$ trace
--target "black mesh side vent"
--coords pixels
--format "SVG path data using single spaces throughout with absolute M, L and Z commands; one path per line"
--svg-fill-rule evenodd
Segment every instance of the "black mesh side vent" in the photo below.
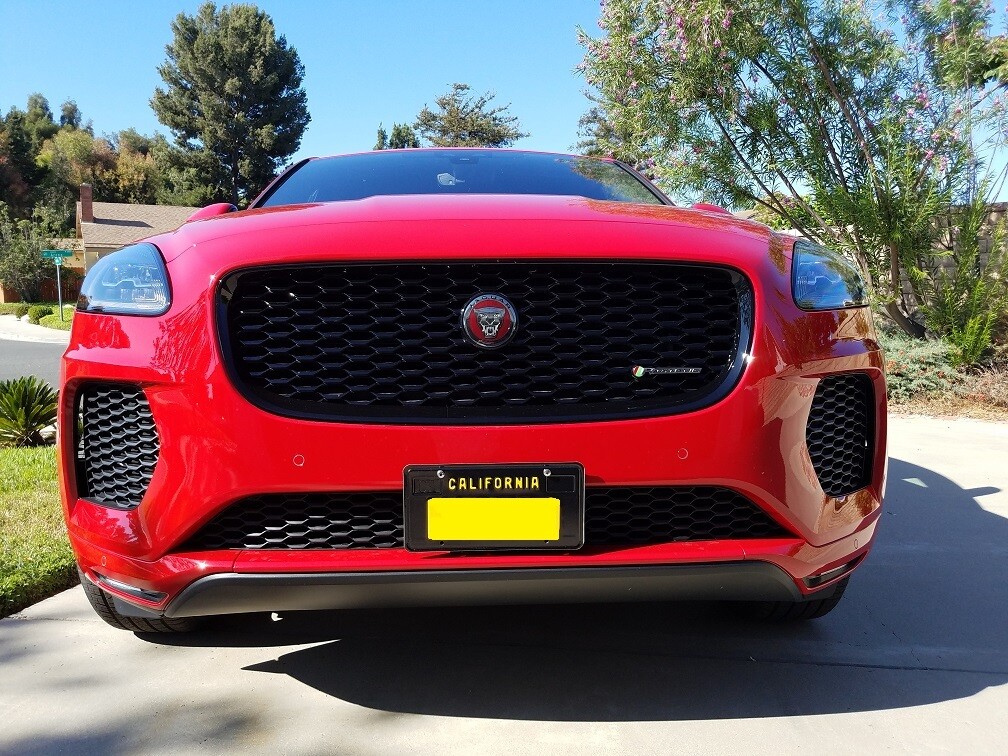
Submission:
M 78 394 L 78 486 L 81 497 L 107 505 L 125 509 L 137 507 L 150 483 L 159 454 L 159 438 L 146 396 L 140 387 L 124 384 L 88 384 Z
M 825 377 L 819 382 L 813 400 L 806 428 L 806 441 L 810 457 L 823 490 L 829 496 L 840 496 L 850 494 L 867 486 L 871 480 L 874 430 L 874 394 L 870 378 L 864 374 L 845 374 Z
M 184 546 L 185 550 L 248 549 L 370 549 L 403 547 L 404 539 L 402 493 L 398 492 L 373 492 L 260 495 L 239 500 L 214 517 Z M 589 488 L 586 495 L 586 546 L 623 546 L 720 539 L 735 539 L 792 536 L 757 506 L 740 493 L 716 487 L 643 487 L 639 488 Z

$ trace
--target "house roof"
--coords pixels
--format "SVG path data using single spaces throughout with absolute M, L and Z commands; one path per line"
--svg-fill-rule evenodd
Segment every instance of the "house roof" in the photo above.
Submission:
M 198 208 L 193 207 L 97 202 L 93 203 L 94 222 L 80 222 L 80 202 L 77 202 L 77 212 L 79 235 L 87 248 L 100 247 L 117 248 L 146 237 L 175 230 Z

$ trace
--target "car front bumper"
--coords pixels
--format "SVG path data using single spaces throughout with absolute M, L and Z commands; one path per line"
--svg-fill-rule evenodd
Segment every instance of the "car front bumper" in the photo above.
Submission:
M 783 367 L 755 359 L 729 396 L 707 409 L 679 415 L 628 421 L 546 425 L 429 427 L 340 424 L 283 418 L 253 407 L 232 388 L 219 364 L 195 365 L 206 381 L 172 380 L 151 365 L 111 369 L 101 358 L 122 360 L 114 348 L 76 348 L 66 354 L 61 417 L 62 488 L 71 542 L 84 573 L 121 601 L 153 614 L 236 611 L 235 606 L 267 610 L 356 605 L 368 594 L 383 594 L 382 603 L 410 603 L 410 597 L 431 596 L 450 603 L 484 596 L 486 601 L 605 599 L 646 597 L 745 598 L 776 595 L 780 574 L 790 581 L 789 597 L 820 595 L 843 576 L 816 585 L 815 577 L 856 561 L 870 549 L 882 500 L 885 472 L 885 394 L 881 352 L 864 348 L 842 356 Z M 561 552 L 487 553 L 411 552 L 404 549 L 187 551 L 184 544 L 201 525 L 238 498 L 272 492 L 402 490 L 402 469 L 409 464 L 543 463 L 571 460 L 584 464 L 587 486 L 715 485 L 741 492 L 794 535 L 790 537 L 682 542 Z M 161 437 L 161 455 L 143 503 L 132 510 L 113 509 L 79 497 L 73 473 L 73 398 L 77 385 L 110 377 L 143 385 Z M 863 372 L 873 380 L 877 406 L 872 484 L 850 495 L 836 498 L 824 495 L 809 461 L 804 427 L 819 378 L 837 372 Z M 715 564 L 729 567 L 713 581 L 662 568 Z M 765 591 L 733 568 L 743 564 L 771 570 Z M 107 579 L 147 592 L 121 591 Z M 227 601 L 228 593 L 262 600 Z M 444 574 L 481 577 L 445 581 Z M 212 360 L 213 350 L 206 344 L 203 359 Z

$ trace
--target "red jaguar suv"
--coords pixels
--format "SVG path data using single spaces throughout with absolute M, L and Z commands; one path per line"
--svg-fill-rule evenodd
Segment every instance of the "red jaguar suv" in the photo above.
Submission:
M 62 372 L 59 429 L 62 498 L 84 588 L 97 613 L 117 628 L 165 632 L 187 630 L 199 617 L 230 613 L 381 606 L 688 599 L 733 599 L 781 620 L 819 617 L 833 608 L 873 542 L 887 470 L 884 367 L 859 270 L 839 254 L 708 206 L 681 209 L 628 166 L 606 159 L 503 150 L 437 149 L 378 152 L 301 161 L 282 174 L 244 212 L 219 204 L 198 212 L 179 230 L 134 244 L 100 259 L 86 275 Z

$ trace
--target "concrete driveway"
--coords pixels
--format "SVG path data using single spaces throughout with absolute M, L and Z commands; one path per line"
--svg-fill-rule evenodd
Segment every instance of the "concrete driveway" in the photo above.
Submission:
M 1008 424 L 893 417 L 887 506 L 875 551 L 854 578 L 840 609 L 822 620 L 793 627 L 739 621 L 718 606 L 642 605 L 363 612 L 224 619 L 199 635 L 171 640 L 137 636 L 107 627 L 91 613 L 78 587 L 0 623 L 0 752 L 16 754 L 79 753 L 226 753 L 238 751 L 302 754 L 441 754 L 752 753 L 1005 752 L 1008 727 Z

